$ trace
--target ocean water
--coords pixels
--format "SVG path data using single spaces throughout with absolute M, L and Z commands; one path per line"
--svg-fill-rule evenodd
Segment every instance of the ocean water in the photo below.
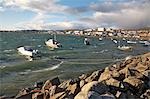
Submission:
M 117 45 L 113 43 L 110 39 L 106 39 L 106 38 L 101 41 L 97 40 L 99 39 L 95 37 L 90 37 L 90 41 L 91 45 L 87 46 L 83 44 L 84 37 L 79 36 L 63 35 L 57 35 L 57 40 L 62 44 L 62 48 L 57 49 L 53 50 L 47 47 L 44 43 L 44 42 L 50 38 L 53 38 L 53 35 L 40 33 L 26 32 L 27 33 L 15 32 L 0 32 L 0 95 L 15 95 L 20 89 L 34 85 L 34 82 L 44 81 L 48 79 L 50 79 L 57 76 L 62 80 L 70 79 L 78 76 L 84 73 L 88 73 L 105 67 L 109 65 L 130 55 L 137 55 L 145 53 L 150 51 L 150 47 L 145 47 L 141 44 L 136 44 L 132 45 L 133 47 L 133 51 L 125 52 L 126 51 L 121 51 L 117 49 Z M 38 59 L 33 61 L 28 61 L 25 57 L 18 54 L 17 50 L 16 49 L 20 46 L 31 46 L 36 49 L 38 49 L 41 53 L 41 58 Z M 120 40 L 124 46 L 125 42 Z

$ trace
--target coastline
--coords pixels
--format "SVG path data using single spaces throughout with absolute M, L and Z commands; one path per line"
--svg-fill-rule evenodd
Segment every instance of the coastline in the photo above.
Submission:
M 83 74 L 77 78 L 68 80 L 61 82 L 60 81 L 58 77 L 54 78 L 55 79 L 48 80 L 45 82 L 37 82 L 33 87 L 27 88 L 22 89 L 16 96 L 11 97 L 1 96 L 1 99 L 11 98 L 22 99 L 60 99 L 65 98 L 74 99 L 72 98 L 79 99 L 97 99 L 106 98 L 115 99 L 117 98 L 122 99 L 122 98 L 126 99 L 130 98 L 134 99 L 141 98 L 141 99 L 150 98 L 149 94 L 150 92 L 150 52 L 143 55 L 135 56 L 126 58 L 125 60 L 118 62 L 109 66 L 104 69 L 97 70 L 90 74 Z

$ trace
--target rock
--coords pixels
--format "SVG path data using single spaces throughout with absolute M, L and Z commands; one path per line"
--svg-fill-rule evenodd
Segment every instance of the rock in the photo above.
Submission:
M 42 88 L 43 84 L 43 82 L 36 82 L 34 85 L 35 88 Z
M 50 99 L 62 99 L 61 96 L 62 98 L 65 94 L 65 92 L 61 92 L 59 93 L 58 93 L 50 97 Z
M 70 85 L 77 83 L 79 84 L 80 83 L 80 79 L 78 78 L 74 78 L 76 79 L 71 79 L 70 83 L 68 84 L 72 84 Z
M 57 87 L 64 89 L 66 89 L 70 84 L 71 80 L 68 80 L 63 82 Z
M 141 95 L 141 98 L 146 99 L 150 99 L 150 89 L 148 89 L 148 91 L 147 89 L 145 93 Z
M 59 85 L 60 83 L 59 78 L 57 77 L 51 80 L 47 80 L 43 86 L 42 88 L 43 92 L 45 90 L 49 90 L 50 87 L 54 85 Z
M 30 88 L 25 88 L 20 91 L 19 92 L 16 96 L 16 98 L 21 96 L 26 95 L 30 93 L 32 89 Z
M 83 80 L 81 80 L 80 83 L 80 88 L 82 88 L 84 86 L 86 82 Z
M 100 70 L 93 72 L 90 76 L 85 79 L 86 82 L 98 81 L 99 78 L 101 73 L 103 72 L 103 70 Z
M 87 99 L 88 95 L 88 94 L 81 91 L 82 92 L 80 92 L 73 98 L 76 99 Z
M 106 80 L 106 84 L 111 86 L 120 87 L 120 81 L 117 80 L 113 78 L 108 79 L 110 80 Z
M 110 71 L 108 67 L 106 67 L 103 73 L 102 72 L 98 81 L 101 82 L 105 80 L 112 78 L 111 77 L 112 72 Z
M 135 68 L 135 69 L 141 73 L 142 72 L 146 71 L 148 68 L 148 66 L 144 66 L 143 64 L 139 63 L 138 64 Z
M 138 87 L 139 87 L 143 84 L 143 80 L 142 82 L 141 80 L 134 77 L 129 76 L 129 77 L 124 79 L 123 82 L 125 82 L 137 88 Z
M 72 85 L 69 85 L 67 89 L 65 89 L 69 91 L 69 94 L 71 94 L 75 95 L 81 90 L 78 84 L 76 83 Z
M 111 94 L 105 94 L 99 95 L 97 92 L 91 91 L 88 93 L 88 99 L 115 99 L 115 97 Z
M 81 74 L 83 75 L 79 76 L 79 79 L 82 80 L 86 79 L 87 77 L 87 75 L 85 74 Z
M 109 91 L 109 87 L 105 85 L 101 82 L 99 83 L 98 81 L 94 81 L 89 83 L 88 83 L 82 87 L 81 91 L 85 93 L 88 93 L 90 91 L 95 91 L 100 94 L 102 94 L 108 91 Z
M 119 99 L 140 99 L 135 95 L 134 95 L 129 91 L 125 92 L 127 93 L 123 92 L 119 92 L 119 94 L 117 91 L 116 98 Z

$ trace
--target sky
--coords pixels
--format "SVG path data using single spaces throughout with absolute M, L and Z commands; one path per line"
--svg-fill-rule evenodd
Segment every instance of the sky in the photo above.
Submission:
M 0 30 L 30 30 L 34 29 L 41 30 L 55 30 L 72 29 L 76 29 L 95 28 L 99 27 L 124 28 L 135 28 L 146 27 L 150 27 L 150 0 L 0 0 Z

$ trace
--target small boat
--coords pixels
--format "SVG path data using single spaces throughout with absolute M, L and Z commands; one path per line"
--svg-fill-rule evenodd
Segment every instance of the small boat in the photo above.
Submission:
M 39 52 L 40 51 L 30 48 L 32 47 L 27 46 L 24 46 L 17 48 L 18 52 L 22 55 L 26 56 L 26 58 L 28 58 L 31 62 L 33 59 L 33 58 L 38 56 Z
M 57 48 L 61 47 L 61 44 L 55 40 L 51 39 L 50 39 L 44 43 L 49 47 L 53 48 Z
M 99 38 L 99 41 L 102 41 L 103 39 L 104 38 Z
M 132 47 L 131 46 L 127 46 L 123 45 L 124 46 L 118 46 L 118 49 L 121 50 L 125 51 L 130 50 L 132 50 Z
M 113 39 L 112 41 L 117 44 L 119 42 L 117 40 Z
M 89 39 L 87 38 L 84 39 L 84 44 L 86 45 L 90 45 Z
M 128 44 L 136 44 L 138 42 L 134 41 L 127 41 Z
M 150 42 L 146 41 L 144 42 L 144 46 L 150 46 Z

